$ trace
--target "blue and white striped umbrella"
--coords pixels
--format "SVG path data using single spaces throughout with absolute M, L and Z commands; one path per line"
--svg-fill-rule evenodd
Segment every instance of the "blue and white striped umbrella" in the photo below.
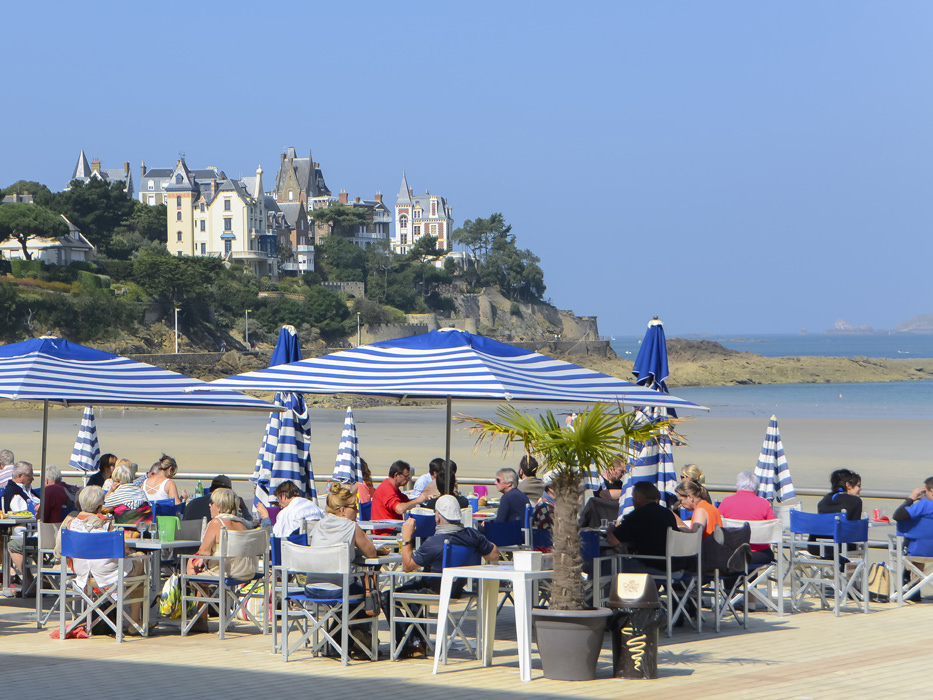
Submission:
M 310 454 L 311 428 L 309 410 L 301 396 L 290 392 L 275 394 L 274 403 L 287 409 L 271 413 L 267 424 L 251 481 L 256 485 L 256 500 L 268 506 L 269 497 L 277 486 L 284 481 L 294 481 L 304 497 L 315 500 L 317 496 L 315 487 Z M 291 326 L 283 326 L 270 362 L 282 364 L 302 359 L 296 330 Z
M 796 497 L 780 434 L 776 415 L 771 415 L 766 434 L 755 470 L 755 475 L 760 479 L 757 495 L 769 500 L 786 501 Z
M 348 406 L 340 442 L 338 448 L 335 466 L 332 479 L 348 484 L 359 483 L 363 481 L 359 450 L 357 433 L 352 409 Z
M 99 461 L 101 454 L 97 435 L 95 415 L 92 406 L 86 406 L 83 415 L 78 434 L 68 466 L 88 472 L 93 472 L 99 470 Z
M 321 394 L 341 393 L 419 398 L 445 397 L 515 401 L 581 402 L 586 403 L 606 402 L 632 405 L 703 409 L 691 402 L 565 362 L 460 330 L 447 328 L 421 335 L 387 341 L 212 381 L 213 386 L 260 391 L 296 391 Z
M 0 346 L 0 398 L 14 400 L 46 401 L 67 405 L 139 405 L 190 408 L 269 408 L 269 403 L 232 391 L 208 390 L 209 385 L 199 380 L 151 365 L 56 338 L 45 337 Z
M 673 444 L 667 433 L 645 443 L 638 443 L 633 446 L 635 454 L 623 483 L 623 488 L 619 503 L 619 518 L 633 510 L 632 491 L 634 484 L 643 481 L 654 482 L 667 504 L 676 501 L 675 491 L 678 481 L 673 458 Z M 666 380 L 669 374 L 666 340 L 662 322 L 655 316 L 649 323 L 632 370 L 638 384 L 668 394 Z M 676 417 L 673 407 L 649 408 L 644 409 L 646 420 L 663 420 L 669 416 Z

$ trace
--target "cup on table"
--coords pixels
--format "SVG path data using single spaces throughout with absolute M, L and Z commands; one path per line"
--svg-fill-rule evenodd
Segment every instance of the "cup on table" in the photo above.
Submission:
M 473 496 L 468 499 L 472 512 L 475 513 L 478 511 L 479 505 L 479 501 L 478 497 Z

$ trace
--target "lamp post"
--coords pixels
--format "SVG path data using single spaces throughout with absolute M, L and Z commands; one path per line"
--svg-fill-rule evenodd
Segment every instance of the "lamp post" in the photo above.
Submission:
M 358 339 L 357 347 L 360 347 L 361 343 L 361 316 L 360 312 L 357 312 Z
M 175 337 L 175 354 L 178 354 L 179 333 L 178 328 L 178 317 L 179 307 L 176 306 L 174 309 L 174 315 Z
M 248 322 L 249 314 L 251 310 L 247 309 L 245 312 L 245 342 L 248 350 L 249 348 L 249 331 Z

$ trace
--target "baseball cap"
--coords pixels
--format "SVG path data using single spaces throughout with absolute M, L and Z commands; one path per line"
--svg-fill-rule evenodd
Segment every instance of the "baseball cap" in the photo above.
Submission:
M 439 498 L 435 505 L 435 511 L 441 515 L 446 521 L 459 523 L 461 521 L 461 509 L 459 503 L 455 497 L 451 495 L 444 495 Z

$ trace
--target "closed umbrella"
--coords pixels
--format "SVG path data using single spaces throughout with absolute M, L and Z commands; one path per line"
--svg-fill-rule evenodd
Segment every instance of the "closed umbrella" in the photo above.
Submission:
M 83 415 L 78 434 L 68 466 L 88 472 L 98 471 L 99 461 L 101 454 L 97 435 L 95 414 L 92 406 L 86 406 Z
M 636 442 L 633 446 L 634 457 L 630 463 L 628 472 L 625 478 L 619 504 L 619 518 L 633 510 L 632 487 L 640 481 L 650 481 L 656 485 L 662 496 L 670 504 L 676 499 L 674 492 L 678 482 L 673 460 L 673 443 L 666 433 L 644 444 Z M 656 390 L 664 394 L 669 394 L 666 383 L 669 374 L 666 340 L 662 322 L 655 316 L 649 323 L 632 370 L 639 385 Z M 677 416 L 672 407 L 666 408 L 661 407 L 651 408 L 645 407 L 643 411 L 646 420 L 655 421 Z
M 363 481 L 360 459 L 357 433 L 352 409 L 348 406 L 340 442 L 338 448 L 336 461 L 333 476 L 334 480 L 347 484 L 359 483 Z
M 755 474 L 759 479 L 758 495 L 769 500 L 786 501 L 796 497 L 792 480 L 779 431 L 776 415 L 771 415 L 765 437 L 756 466 Z
M 311 427 L 309 411 L 301 395 L 290 392 L 281 392 L 275 394 L 274 403 L 284 409 L 270 413 L 251 481 L 256 485 L 256 499 L 265 505 L 269 504 L 269 497 L 277 486 L 284 481 L 294 481 L 304 497 L 316 500 L 316 493 L 310 455 Z M 283 365 L 301 360 L 301 353 L 296 330 L 291 326 L 282 326 L 269 366 Z

